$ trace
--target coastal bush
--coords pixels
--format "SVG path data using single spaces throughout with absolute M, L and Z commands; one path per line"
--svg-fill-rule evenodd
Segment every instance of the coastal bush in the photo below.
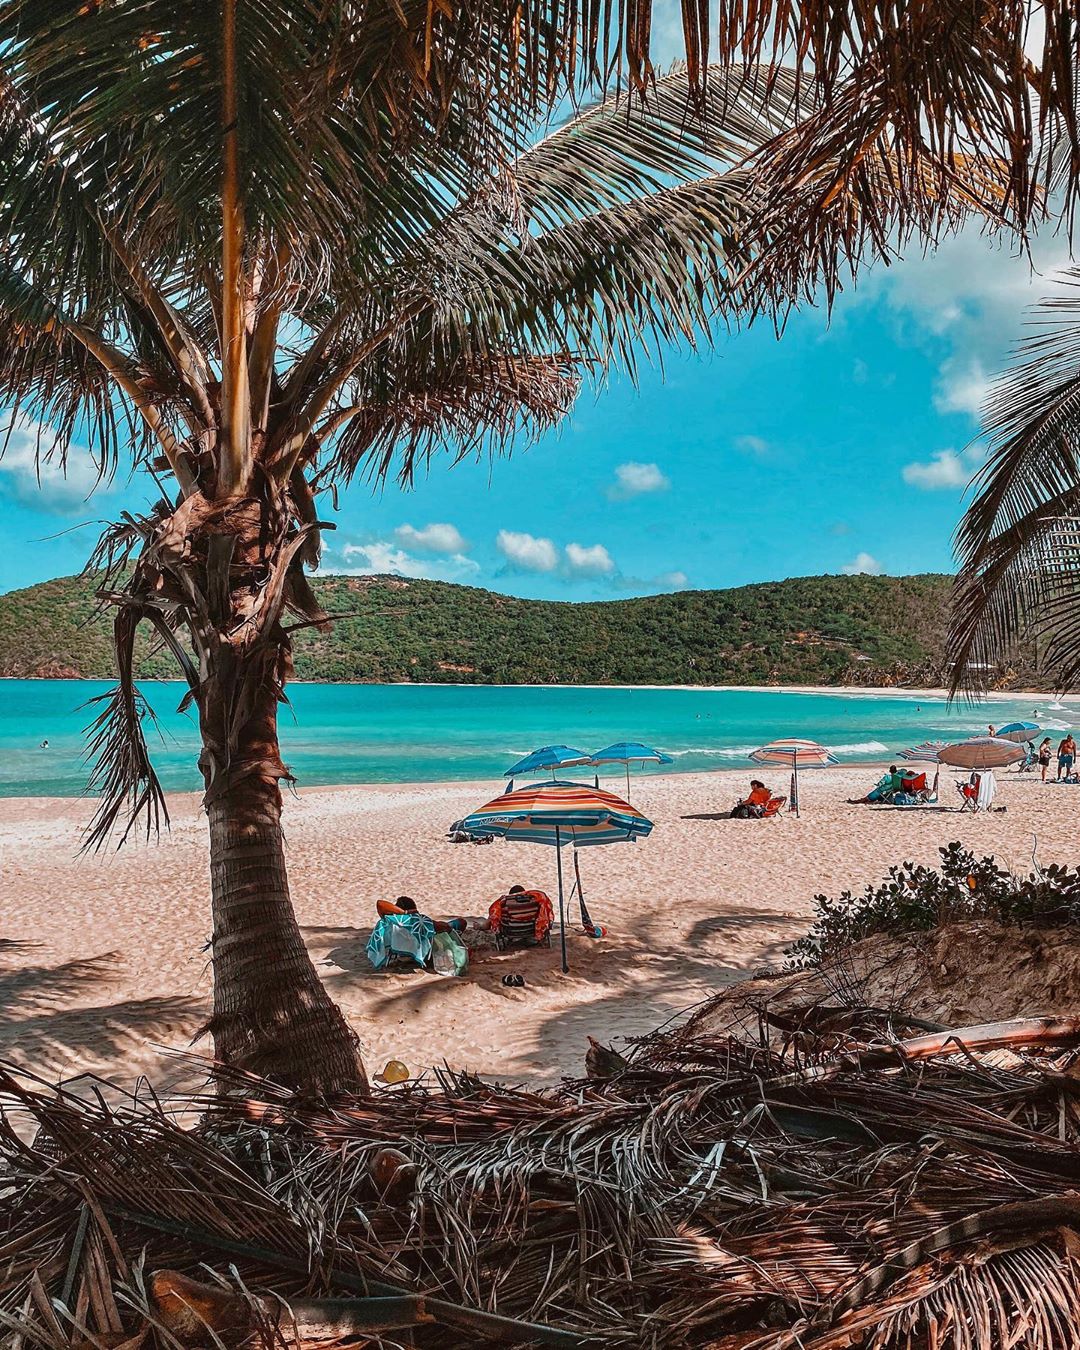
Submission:
M 1007 925 L 1035 924 L 1049 926 L 1080 924 L 1080 869 L 1053 864 L 1021 878 L 1000 867 L 992 855 L 980 859 L 955 841 L 940 849 L 941 862 L 937 868 L 908 862 L 892 867 L 882 883 L 868 886 L 860 895 L 847 890 L 834 900 L 823 894 L 815 897 L 815 919 L 808 933 L 787 950 L 790 969 L 810 969 L 858 941 L 879 934 L 898 935 L 928 931 L 949 923 L 984 919 Z

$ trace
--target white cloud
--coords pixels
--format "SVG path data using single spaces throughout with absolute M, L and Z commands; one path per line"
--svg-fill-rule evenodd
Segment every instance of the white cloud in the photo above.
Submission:
M 550 539 L 537 537 L 525 532 L 519 532 L 500 529 L 496 539 L 496 546 L 510 565 L 518 570 L 549 573 L 555 571 L 559 563 L 558 549 Z
M 967 414 L 976 421 L 981 421 L 983 407 L 992 382 L 992 377 L 978 358 L 963 360 L 952 357 L 941 364 L 937 388 L 934 397 L 934 405 L 937 411 L 944 413 L 958 412 Z
M 607 549 L 601 543 L 585 547 L 573 541 L 567 545 L 565 551 L 567 563 L 570 571 L 576 574 L 599 576 L 607 576 L 615 573 L 615 564 Z
M 433 554 L 465 554 L 468 550 L 468 544 L 455 526 L 448 523 L 431 523 L 418 529 L 410 524 L 405 524 L 395 529 L 394 534 L 397 541 L 405 548 Z
M 655 462 L 647 463 L 631 461 L 617 466 L 615 470 L 616 483 L 608 489 L 607 495 L 610 500 L 625 500 L 640 495 L 665 491 L 671 487 L 670 481 Z
M 757 456 L 762 456 L 768 453 L 771 447 L 767 441 L 757 435 L 741 435 L 734 438 L 733 442 L 735 449 L 741 453 Z
M 984 458 L 979 448 L 971 448 L 958 453 L 949 448 L 936 452 L 928 462 L 912 462 L 902 467 L 902 477 L 907 484 L 926 490 L 964 490 Z
M 341 551 L 341 557 L 347 565 L 343 567 L 336 566 L 328 556 L 320 570 L 327 573 L 358 575 L 394 575 L 408 578 L 459 581 L 472 579 L 480 569 L 476 562 L 462 554 L 455 554 L 447 558 L 435 560 L 415 557 L 389 541 L 378 540 L 363 544 L 346 544 Z
M 675 570 L 662 574 L 654 579 L 654 584 L 664 590 L 676 591 L 687 589 L 689 585 L 689 579 L 686 573 L 680 570 Z
M 1023 334 L 1026 309 L 1053 290 L 1055 281 L 1069 265 L 1069 241 L 1060 237 L 1036 238 L 1033 244 L 1034 268 L 1022 257 L 970 229 L 943 241 L 934 252 L 925 256 L 913 254 L 889 269 L 877 268 L 868 273 L 849 303 L 883 300 L 908 329 L 907 338 L 931 342 L 939 358 L 934 404 L 939 412 L 964 414 L 978 423 L 986 391 L 994 376 L 1009 365 L 1011 350 Z
M 97 467 L 86 450 L 80 447 L 70 447 L 64 466 L 57 452 L 52 459 L 45 458 L 56 443 L 55 433 L 47 426 L 21 419 L 11 425 L 10 436 L 6 427 L 0 428 L 0 493 L 38 510 L 54 514 L 68 514 L 82 510 L 99 481 Z
M 840 572 L 845 575 L 856 575 L 861 574 L 878 575 L 882 574 L 882 564 L 868 552 L 860 551 L 852 561 L 841 567 Z

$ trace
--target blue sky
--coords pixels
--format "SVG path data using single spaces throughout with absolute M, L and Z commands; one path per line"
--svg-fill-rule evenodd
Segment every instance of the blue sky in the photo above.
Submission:
M 610 598 L 690 587 L 720 587 L 797 575 L 858 570 L 898 573 L 952 568 L 950 537 L 961 510 L 964 485 L 979 464 L 978 409 L 987 383 L 1021 333 L 1024 306 L 1049 288 L 1049 273 L 1066 260 L 1062 244 L 1042 248 L 1034 279 L 1027 264 L 976 235 L 950 240 L 932 257 L 916 257 L 866 276 L 856 292 L 839 298 L 830 323 L 817 309 L 793 316 L 779 341 L 767 325 L 720 340 L 712 352 L 672 354 L 664 372 L 644 368 L 638 389 L 618 376 L 598 395 L 587 389 L 562 429 L 496 463 L 436 464 L 410 493 L 358 484 L 341 494 L 337 533 L 329 535 L 324 570 L 434 576 L 527 596 L 568 599 Z M 86 499 L 93 472 L 76 459 L 66 483 L 47 467 L 40 491 L 33 471 L 31 437 L 16 432 L 0 465 L 0 591 L 79 570 L 97 533 L 90 524 L 147 500 L 146 484 L 126 481 Z

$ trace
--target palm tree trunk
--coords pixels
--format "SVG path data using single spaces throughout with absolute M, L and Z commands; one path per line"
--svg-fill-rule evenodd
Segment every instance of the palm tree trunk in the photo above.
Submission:
M 279 778 L 282 772 L 277 733 L 277 689 L 271 680 L 257 681 L 247 721 L 239 730 L 225 786 L 207 782 L 212 894 L 214 999 L 211 1027 L 217 1061 L 269 1078 L 288 1088 L 316 1094 L 367 1087 L 357 1039 L 319 979 L 304 944 L 291 901 L 284 855 Z M 203 693 L 204 736 L 215 736 L 227 703 L 221 690 L 212 687 Z

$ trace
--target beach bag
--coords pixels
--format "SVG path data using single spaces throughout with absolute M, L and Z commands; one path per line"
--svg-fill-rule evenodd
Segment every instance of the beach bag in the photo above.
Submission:
M 468 949 L 454 932 L 440 932 L 435 934 L 432 949 L 431 963 L 435 973 L 448 976 L 460 976 L 465 974 L 468 968 Z

